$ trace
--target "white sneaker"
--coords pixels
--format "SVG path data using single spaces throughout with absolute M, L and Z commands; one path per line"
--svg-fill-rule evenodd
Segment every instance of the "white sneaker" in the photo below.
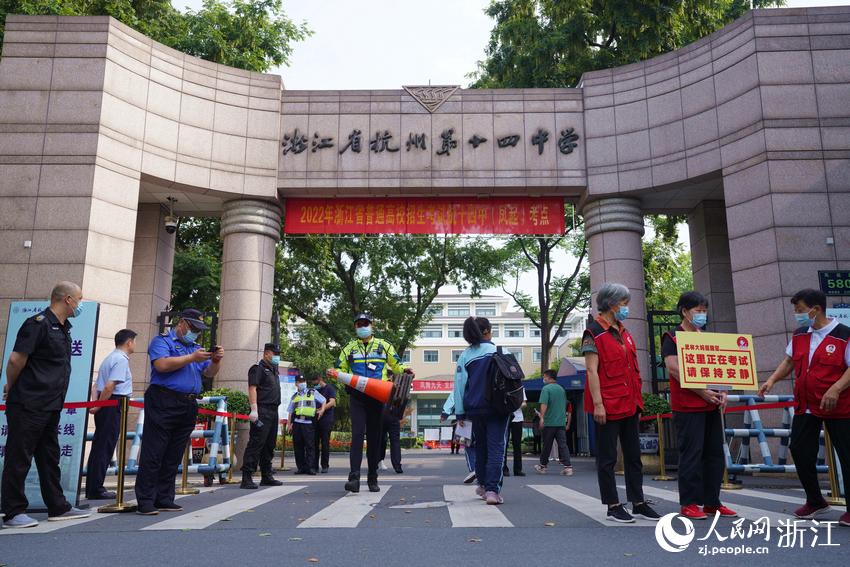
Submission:
M 380 461 L 378 466 L 380 470 L 387 470 L 387 465 L 386 467 L 384 460 Z
M 470 484 L 474 481 L 476 480 L 477 476 L 475 471 L 471 472 L 464 478 L 463 483 L 466 484 Z
M 73 507 L 71 509 L 61 515 L 48 517 L 48 521 L 56 521 L 73 520 L 85 518 L 89 517 L 91 514 L 91 512 L 87 510 L 83 510 Z
M 32 518 L 25 514 L 19 514 L 8 520 L 4 519 L 3 524 L 3 528 L 25 528 L 34 527 L 38 525 L 38 521 Z

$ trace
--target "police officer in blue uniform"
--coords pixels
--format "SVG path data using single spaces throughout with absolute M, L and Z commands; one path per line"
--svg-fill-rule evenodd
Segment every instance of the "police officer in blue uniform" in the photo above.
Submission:
M 224 352 L 220 346 L 209 352 L 194 342 L 202 331 L 209 327 L 203 322 L 201 312 L 195 309 L 181 311 L 179 323 L 169 331 L 152 339 L 148 350 L 151 366 L 150 386 L 145 393 L 145 418 L 139 468 L 135 488 L 138 505 L 137 514 L 154 515 L 162 511 L 182 511 L 181 507 L 174 502 L 176 473 L 189 438 L 195 425 L 198 410 L 197 401 L 202 388 L 202 376 L 211 379 L 217 374 Z

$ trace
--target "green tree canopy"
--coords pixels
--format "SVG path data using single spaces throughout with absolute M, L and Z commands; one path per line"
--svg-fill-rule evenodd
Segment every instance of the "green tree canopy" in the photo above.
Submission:
M 494 0 L 485 11 L 495 20 L 484 59 L 473 74 L 475 88 L 494 88 L 567 87 L 577 85 L 582 74 L 589 71 L 637 62 L 679 48 L 711 33 L 742 15 L 749 9 L 783 5 L 782 0 L 643 0 Z
M 0 0 L 0 43 L 2 39 L 7 14 L 88 16 L 109 15 L 161 43 L 199 58 L 247 70 L 263 72 L 273 67 L 288 63 L 295 42 L 302 40 L 312 33 L 304 23 L 298 24 L 287 17 L 282 7 L 282 0 L 204 0 L 201 10 L 181 12 L 175 9 L 169 0 Z

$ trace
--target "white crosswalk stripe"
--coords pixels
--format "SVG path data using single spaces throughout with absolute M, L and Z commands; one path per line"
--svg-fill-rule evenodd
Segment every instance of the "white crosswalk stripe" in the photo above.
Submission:
M 69 528 L 94 521 L 107 518 L 120 516 L 123 514 L 109 513 L 98 513 L 96 507 L 91 509 L 92 515 L 84 519 L 55 522 L 50 522 L 45 519 L 39 522 L 39 525 L 31 528 L 11 529 L 5 528 L 0 530 L 0 536 L 6 535 L 25 534 L 41 534 L 53 532 L 62 529 Z M 199 487 L 199 494 L 214 492 L 221 487 Z M 175 500 L 181 499 L 189 495 L 176 495 Z M 131 500 L 124 502 L 127 504 L 135 504 L 136 500 Z M 105 501 L 102 505 L 106 505 Z
M 773 493 L 760 491 L 749 489 L 739 489 L 730 494 L 742 496 L 752 497 L 794 504 L 802 506 L 805 501 L 805 497 L 800 495 L 790 496 L 784 495 L 780 493 Z
M 334 502 L 299 524 L 297 528 L 356 528 L 362 519 L 373 510 L 373 508 L 392 487 L 384 484 L 381 492 L 374 493 L 370 492 L 350 493 Z
M 302 485 L 286 485 L 266 488 L 254 491 L 246 495 L 195 511 L 183 514 L 142 528 L 144 530 L 169 530 L 204 529 L 215 523 L 261 505 L 262 505 L 307 487 Z
M 792 518 L 789 514 L 756 508 L 736 503 L 729 502 L 728 506 L 733 509 L 742 517 L 752 521 L 764 517 L 768 518 L 772 525 L 778 525 L 780 520 L 787 521 Z M 679 496 L 678 492 L 652 487 L 644 485 L 644 491 L 645 495 L 658 498 L 679 504 Z M 773 494 L 766 494 L 764 499 L 768 500 L 772 500 Z M 625 489 L 624 485 L 618 488 Z
M 453 527 L 458 528 L 480 527 L 485 528 L 508 527 L 514 526 L 500 510 L 498 506 L 488 505 L 480 497 L 475 494 L 475 487 L 466 485 L 444 485 L 443 490 Z
M 648 522 L 639 520 L 634 523 L 625 524 L 608 520 L 606 506 L 600 502 L 598 497 L 589 496 L 561 485 L 549 484 L 529 485 L 529 487 L 546 496 L 579 512 L 585 516 L 607 527 L 646 527 Z

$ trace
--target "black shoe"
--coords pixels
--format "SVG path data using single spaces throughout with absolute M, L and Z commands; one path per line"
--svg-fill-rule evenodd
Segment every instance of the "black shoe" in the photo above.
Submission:
M 514 472 L 514 476 L 521 477 L 526 475 L 523 471 L 519 470 L 521 471 L 516 471 Z
M 503 476 L 507 477 L 511 476 L 510 473 L 511 472 L 507 469 L 503 469 Z
M 316 470 L 310 470 L 305 473 L 306 474 L 312 476 L 318 475 Z
M 258 485 L 254 482 L 252 478 L 252 474 L 247 472 L 243 472 L 242 480 L 240 486 L 241 489 L 257 489 Z
M 367 482 L 368 486 L 370 492 L 379 492 L 380 490 L 377 479 L 373 479 L 375 480 L 370 480 Z
M 607 513 L 607 519 L 613 521 L 621 523 L 632 523 L 636 521 L 625 509 L 621 504 L 617 504 L 619 505 L 613 507 L 609 507 Z
M 660 515 L 655 511 L 645 502 L 638 504 L 633 504 L 632 512 L 631 512 L 633 516 L 639 516 L 647 520 L 656 521 L 660 520 Z
M 282 486 L 284 482 L 277 480 L 270 474 L 268 475 L 263 475 L 261 479 L 260 486 Z
M 324 468 L 322 468 L 321 471 L 322 474 L 327 474 L 329 469 L 326 467 Z
M 344 487 L 346 491 L 354 493 L 358 493 L 360 489 L 360 473 L 350 473 L 349 478 Z
M 404 470 L 400 467 L 394 469 L 397 474 L 403 474 Z
M 85 497 L 89 500 L 114 500 L 116 497 L 116 493 L 109 491 L 104 491 L 94 495 L 88 495 Z
M 182 507 L 173 502 L 165 503 L 155 504 L 155 508 L 159 511 L 164 512 L 179 512 L 184 511 Z
M 152 504 L 147 503 L 145 504 L 139 504 L 136 510 L 136 514 L 143 515 L 158 515 L 159 513 L 156 507 Z

